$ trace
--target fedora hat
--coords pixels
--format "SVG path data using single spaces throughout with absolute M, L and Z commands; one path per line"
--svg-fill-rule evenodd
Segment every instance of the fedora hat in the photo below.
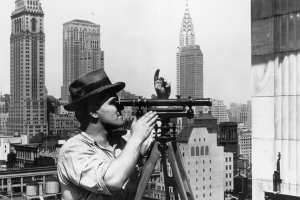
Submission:
M 70 97 L 69 104 L 65 105 L 64 108 L 69 111 L 73 111 L 77 109 L 78 104 L 89 97 L 96 95 L 99 95 L 104 93 L 107 92 L 117 93 L 125 87 L 125 83 L 123 82 L 119 82 L 112 84 L 108 77 L 104 71 L 104 69 L 100 69 L 93 71 L 82 76 L 78 79 L 72 82 L 69 87 Z

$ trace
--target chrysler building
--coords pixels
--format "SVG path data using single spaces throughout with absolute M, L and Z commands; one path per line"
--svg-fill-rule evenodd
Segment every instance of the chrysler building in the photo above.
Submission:
M 198 98 L 203 98 L 203 55 L 199 45 L 195 45 L 195 36 L 193 24 L 188 5 L 187 2 L 182 22 L 180 31 L 179 44 L 177 55 L 177 94 L 185 98 L 189 97 Z

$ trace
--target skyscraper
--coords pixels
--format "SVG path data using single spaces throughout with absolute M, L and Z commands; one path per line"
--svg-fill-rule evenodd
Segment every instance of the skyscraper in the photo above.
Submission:
M 217 118 L 218 122 L 218 124 L 222 122 L 228 122 L 229 120 L 228 114 L 226 110 L 226 106 L 223 101 L 224 100 L 220 100 L 214 99 L 212 101 L 211 112 L 213 117 Z
M 203 98 L 203 55 L 199 45 L 195 45 L 195 37 L 192 20 L 189 9 L 187 4 L 186 7 L 181 27 L 180 34 L 180 44 L 178 48 L 177 57 L 177 94 L 185 98 L 190 96 L 194 98 Z
M 243 127 L 244 128 L 251 129 L 251 118 L 252 112 L 251 105 L 251 101 L 247 101 L 247 104 L 242 104 L 232 103 L 230 104 L 230 108 L 227 110 L 229 118 L 229 121 L 233 122 L 242 123 Z
M 100 47 L 100 25 L 84 20 L 73 20 L 68 22 L 63 25 L 63 85 L 61 88 L 61 97 L 64 101 L 68 101 L 69 95 L 68 87 L 71 82 L 76 79 L 82 75 L 100 68 L 104 67 L 104 54 Z
M 40 132 L 47 133 L 46 110 L 45 67 L 44 57 L 45 59 L 45 45 L 44 22 L 44 14 L 39 0 L 15 0 L 15 9 L 11 15 L 12 25 L 12 30 L 10 40 L 10 56 L 11 60 L 10 87 L 11 95 L 8 130 L 10 134 L 16 133 L 32 136 Z

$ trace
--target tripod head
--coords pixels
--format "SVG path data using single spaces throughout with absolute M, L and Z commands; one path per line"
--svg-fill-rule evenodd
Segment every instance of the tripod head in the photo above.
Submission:
M 137 118 L 141 117 L 145 113 L 149 111 L 155 111 L 159 117 L 158 121 L 161 121 L 161 127 L 156 126 L 155 128 L 156 136 L 156 140 L 165 141 L 175 140 L 176 130 L 176 125 L 170 123 L 170 119 L 177 118 L 181 117 L 190 119 L 194 117 L 194 111 L 193 106 L 211 106 L 212 104 L 211 99 L 207 98 L 197 99 L 187 98 L 189 99 L 183 99 L 179 98 L 175 99 L 151 99 L 140 98 L 136 99 L 121 99 L 116 102 L 118 108 L 126 106 L 133 107 L 137 108 L 135 114 Z

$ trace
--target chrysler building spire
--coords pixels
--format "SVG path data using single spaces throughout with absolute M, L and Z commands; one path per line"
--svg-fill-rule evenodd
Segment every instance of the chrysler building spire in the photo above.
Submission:
M 192 20 L 190 13 L 188 4 L 188 0 L 186 2 L 186 6 L 184 16 L 182 22 L 180 33 L 180 47 L 194 45 L 195 43 L 195 37 L 193 25 Z

